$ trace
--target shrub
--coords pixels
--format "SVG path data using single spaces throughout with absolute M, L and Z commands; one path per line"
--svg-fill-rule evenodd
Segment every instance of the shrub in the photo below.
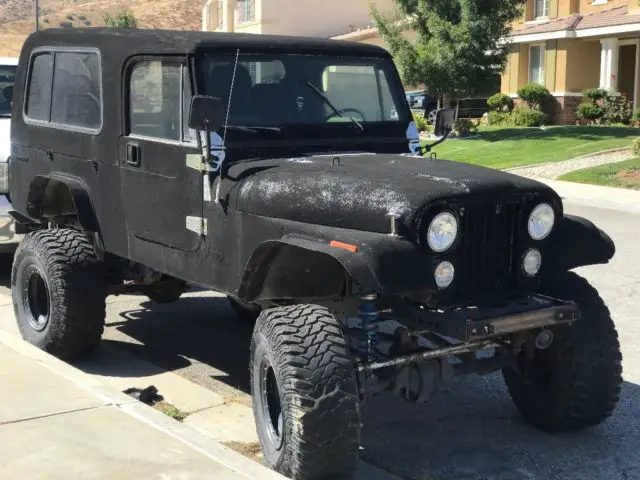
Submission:
M 640 138 L 637 138 L 633 141 L 632 146 L 632 152 L 635 157 L 636 157 L 640 156 Z
M 604 108 L 600 105 L 593 103 L 583 103 L 578 106 L 577 113 L 577 117 L 593 122 L 602 119 L 604 112 Z
M 86 26 L 90 26 L 92 22 L 90 22 L 92 21 L 88 19 L 84 21 L 84 23 Z
M 66 19 L 72 21 L 74 20 L 74 16 L 72 15 L 68 15 L 67 14 Z
M 621 123 L 627 125 L 630 123 L 632 115 L 632 104 L 626 97 L 622 95 L 616 96 L 609 96 L 605 99 L 603 107 L 604 109 L 602 120 L 604 124 Z
M 465 137 L 469 136 L 469 134 L 477 131 L 477 126 L 472 120 L 465 118 L 455 120 L 453 127 L 453 131 L 460 137 Z
M 491 111 L 509 112 L 513 110 L 514 104 L 513 100 L 508 94 L 498 93 L 488 98 L 487 103 Z
M 538 127 L 544 125 L 548 119 L 548 115 L 542 111 L 538 109 L 525 106 L 520 106 L 515 108 L 512 114 L 513 120 L 513 124 L 517 126 L 528 127 Z
M 78 20 L 83 21 L 87 20 L 87 17 L 84 15 L 79 15 L 77 18 Z
M 513 125 L 512 113 L 508 112 L 496 111 L 489 111 L 487 116 L 488 120 L 488 124 L 491 125 L 506 126 Z
M 64 21 L 60 23 L 60 26 L 63 28 L 73 28 L 73 22 L 69 21 Z
M 423 132 L 427 130 L 428 124 L 427 119 L 423 116 L 420 115 L 415 112 L 412 112 L 413 119 L 417 127 L 420 132 Z
M 592 88 L 583 91 L 583 95 L 588 98 L 592 100 L 592 103 L 596 103 L 598 100 L 602 100 L 606 98 L 608 94 L 607 90 L 602 88 Z
M 536 83 L 530 83 L 525 85 L 518 90 L 518 96 L 527 103 L 529 107 L 538 109 L 543 111 L 547 111 L 547 108 L 553 99 L 551 94 L 548 89 L 541 85 Z
M 50 22 L 48 18 L 44 18 L 43 21 L 43 23 L 48 24 L 50 23 L 48 22 Z

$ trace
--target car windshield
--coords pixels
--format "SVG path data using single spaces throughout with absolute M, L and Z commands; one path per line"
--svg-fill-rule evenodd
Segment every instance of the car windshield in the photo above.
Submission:
M 230 54 L 210 53 L 205 55 L 200 67 L 201 83 L 205 94 L 223 99 L 229 105 L 227 127 L 251 127 L 255 129 L 294 126 L 319 126 L 344 122 L 355 125 L 363 132 L 370 123 L 397 122 L 405 120 L 401 102 L 406 102 L 403 91 L 392 63 L 384 59 L 319 55 L 285 54 Z
M 13 99 L 13 87 L 14 87 L 16 71 L 17 67 L 8 65 L 0 65 L 0 117 L 6 117 L 11 115 L 11 103 Z

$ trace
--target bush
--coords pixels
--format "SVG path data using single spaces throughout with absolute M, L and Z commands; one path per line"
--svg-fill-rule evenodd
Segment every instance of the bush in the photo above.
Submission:
M 529 107 L 538 109 L 543 111 L 547 111 L 547 108 L 553 99 L 551 94 L 548 89 L 541 85 L 536 83 L 530 83 L 525 85 L 518 90 L 518 96 L 527 103 Z
M 48 18 L 44 18 L 43 21 L 43 23 L 48 24 L 50 23 L 48 22 L 50 22 Z
M 489 125 L 506 126 L 513 125 L 512 113 L 508 112 L 496 111 L 489 111 L 487 116 Z
M 600 105 L 593 103 L 583 103 L 578 106 L 577 113 L 577 117 L 587 120 L 591 122 L 595 122 L 603 118 L 604 112 L 604 108 Z
M 86 26 L 90 26 L 92 22 L 90 22 L 92 21 L 88 19 L 84 21 L 84 23 Z
M 498 93 L 488 98 L 487 103 L 491 111 L 507 112 L 511 112 L 514 108 L 514 104 L 513 100 L 508 94 Z
M 472 120 L 465 118 L 455 120 L 453 127 L 454 133 L 461 137 L 467 137 L 471 133 L 475 133 L 477 130 L 477 126 Z
M 583 95 L 588 98 L 592 100 L 592 103 L 596 103 L 598 100 L 602 100 L 606 98 L 608 94 L 607 90 L 602 88 L 592 88 L 583 91 Z
M 72 15 L 67 15 L 66 18 L 67 20 L 74 21 L 74 16 Z
M 413 119 L 417 127 L 419 132 L 423 132 L 427 130 L 428 124 L 427 119 L 423 116 L 421 116 L 415 112 L 412 112 Z
M 632 144 L 632 154 L 636 157 L 640 156 L 640 138 L 638 138 L 634 140 Z
M 77 18 L 78 20 L 83 21 L 87 20 L 87 17 L 84 15 L 79 15 Z
M 625 96 L 621 95 L 617 96 L 609 96 L 605 99 L 603 107 L 604 110 L 602 118 L 603 123 L 607 124 L 620 123 L 627 125 L 630 123 L 632 115 L 632 104 Z
M 538 127 L 544 125 L 548 119 L 548 115 L 542 111 L 538 109 L 525 106 L 520 106 L 515 108 L 512 114 L 514 125 L 524 127 Z
M 64 21 L 60 23 L 60 26 L 63 28 L 73 28 L 73 22 L 69 21 Z

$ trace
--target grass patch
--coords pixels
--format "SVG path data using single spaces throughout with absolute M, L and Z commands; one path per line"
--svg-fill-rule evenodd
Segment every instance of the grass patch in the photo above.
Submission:
M 559 126 L 557 127 L 531 128 L 497 127 L 482 127 L 476 136 L 465 139 L 450 139 L 435 148 L 438 158 L 457 161 L 500 169 L 567 160 L 573 158 L 610 149 L 629 147 L 634 139 L 640 137 L 640 129 L 634 128 L 603 127 L 597 126 Z
M 154 404 L 152 407 L 160 411 L 166 415 L 182 423 L 188 415 L 187 413 L 183 412 L 173 405 L 163 401 L 161 401 Z
M 622 188 L 626 188 L 636 190 L 640 190 L 640 157 L 636 157 L 628 160 L 575 171 L 571 172 L 560 177 L 559 180 L 598 185 Z

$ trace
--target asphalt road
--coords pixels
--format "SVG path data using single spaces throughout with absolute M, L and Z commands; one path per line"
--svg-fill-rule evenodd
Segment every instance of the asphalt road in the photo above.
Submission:
M 485 480 L 556 479 L 640 479 L 640 333 L 634 313 L 640 293 L 640 215 L 577 206 L 567 203 L 566 211 L 589 218 L 611 235 L 617 246 L 616 256 L 610 265 L 584 268 L 580 270 L 598 289 L 608 303 L 619 331 L 623 348 L 625 381 L 621 402 L 613 417 L 602 426 L 582 433 L 558 436 L 545 435 L 523 423 L 514 407 L 498 374 L 487 377 L 470 376 L 456 379 L 425 405 L 412 405 L 390 396 L 380 396 L 364 406 L 363 459 L 407 479 Z M 143 297 L 111 297 L 109 303 L 105 341 L 222 394 L 248 400 L 248 341 L 252 328 L 235 317 L 224 299 L 209 292 L 189 293 L 174 305 L 156 306 Z M 0 293 L 7 293 L 6 278 Z

